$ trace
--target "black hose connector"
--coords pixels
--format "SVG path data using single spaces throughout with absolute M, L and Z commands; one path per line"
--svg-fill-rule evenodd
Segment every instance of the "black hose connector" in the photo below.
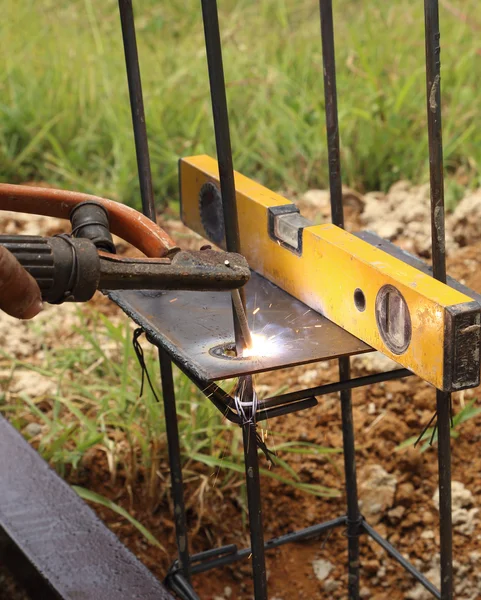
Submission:
M 86 201 L 77 205 L 70 213 L 70 219 L 72 226 L 72 235 L 76 238 L 83 238 L 91 240 L 98 249 L 102 250 L 115 254 L 116 250 L 109 228 L 109 218 L 107 210 L 99 203 L 92 201 Z

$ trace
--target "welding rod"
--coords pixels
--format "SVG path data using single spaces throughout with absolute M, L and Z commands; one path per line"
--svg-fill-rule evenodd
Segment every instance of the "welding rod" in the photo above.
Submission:
M 236 289 L 231 292 L 232 296 L 232 300 L 237 318 L 244 340 L 246 348 L 251 348 L 253 343 L 247 318 L 243 303 L 238 289 Z

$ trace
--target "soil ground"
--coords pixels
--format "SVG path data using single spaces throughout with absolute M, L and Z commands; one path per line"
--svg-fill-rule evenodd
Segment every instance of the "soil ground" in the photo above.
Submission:
M 437 484 L 437 462 L 435 448 L 422 453 L 412 447 L 395 451 L 401 442 L 420 433 L 435 411 L 435 391 L 416 377 L 353 390 L 353 407 L 360 496 L 365 517 L 423 572 L 438 585 L 439 581 L 437 554 L 439 549 L 438 514 L 435 499 Z M 342 529 L 315 540 L 287 545 L 267 553 L 270 600 L 313 599 L 347 599 L 347 537 Z M 481 437 L 481 415 L 460 425 L 458 438 L 452 441 L 455 512 L 454 547 L 457 600 L 473 600 L 481 597 L 481 526 L 478 519 L 478 510 L 481 503 L 481 459 L 477 450 Z M 266 537 L 277 536 L 345 514 L 342 453 L 330 457 L 290 455 L 290 465 L 306 483 L 317 483 L 339 490 L 339 498 L 317 498 L 268 478 L 262 480 L 262 497 Z M 191 549 L 196 552 L 218 545 L 234 543 L 241 547 L 249 546 L 245 507 L 238 487 L 220 494 L 212 480 L 213 471 L 201 466 L 198 471 L 208 476 L 208 482 L 199 494 L 198 480 L 186 484 Z M 153 516 L 137 501 L 133 513 L 166 547 L 168 555 L 145 542 L 138 532 L 106 508 L 94 507 L 98 514 L 131 550 L 159 577 L 163 577 L 175 554 L 174 529 L 171 504 L 166 499 Z M 422 600 L 430 597 L 373 542 L 364 536 L 360 539 L 362 571 L 361 596 L 371 600 Z M 269 423 L 270 440 L 286 435 L 290 441 L 307 441 L 331 448 L 342 448 L 341 418 L 339 398 L 336 394 L 320 397 L 318 406 L 307 411 L 278 418 Z M 246 600 L 252 598 L 249 562 L 244 562 L 194 577 L 195 587 L 203 600 Z M 260 375 L 255 384 L 274 391 L 284 384 L 293 390 L 337 380 L 337 363 L 330 362 Z M 128 509 L 132 502 L 121 478 L 112 486 L 105 455 L 99 451 L 79 470 L 68 478 L 106 496 Z M 478 256 L 481 242 L 471 239 L 472 245 L 454 248 L 448 263 L 449 273 L 476 291 L 481 292 L 481 273 Z M 386 361 L 375 354 L 353 359 L 353 377 L 384 370 Z M 197 245 L 198 238 L 186 238 L 184 229 L 178 222 L 170 221 L 165 225 L 174 236 L 179 235 L 183 245 Z M 362 212 L 354 201 L 349 212 L 349 227 L 354 230 L 361 226 Z M 475 390 L 454 395 L 455 413 L 479 392 Z M 160 466 L 164 478 L 158 485 L 166 485 L 167 460 Z M 309 201 L 303 211 L 309 213 Z M 404 245 L 402 236 L 395 240 Z

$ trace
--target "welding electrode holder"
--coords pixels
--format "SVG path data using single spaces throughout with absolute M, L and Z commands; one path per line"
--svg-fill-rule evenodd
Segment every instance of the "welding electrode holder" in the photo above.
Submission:
M 141 258 L 119 257 L 115 254 L 115 247 L 109 229 L 108 211 L 101 205 L 91 200 L 77 205 L 71 212 L 72 234 L 62 234 L 52 237 L 30 236 L 0 236 L 0 243 L 14 255 L 20 263 L 36 280 L 40 288 L 43 300 L 52 304 L 59 304 L 66 301 L 85 302 L 92 298 L 96 290 L 106 291 L 115 290 L 173 290 L 218 291 L 235 289 L 245 284 L 251 276 L 248 264 L 241 255 L 209 249 L 189 252 L 179 250 L 168 258 Z
M 0 236 L 0 244 L 12 253 L 26 270 L 33 276 L 40 288 L 43 300 L 52 304 L 59 304 L 67 301 L 84 302 L 90 300 L 98 288 L 100 272 L 100 257 L 94 243 L 87 239 L 75 238 L 62 235 L 48 238 L 37 236 Z

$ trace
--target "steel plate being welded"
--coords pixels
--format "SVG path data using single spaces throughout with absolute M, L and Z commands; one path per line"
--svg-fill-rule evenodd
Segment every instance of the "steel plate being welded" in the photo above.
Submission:
M 138 324 L 143 328 L 152 342 L 164 348 L 183 369 L 192 372 L 205 382 L 234 378 L 239 376 L 373 351 L 370 347 L 257 274 L 252 272 L 252 277 L 245 287 L 248 317 L 252 333 L 262 335 L 269 341 L 270 355 L 240 359 L 221 355 L 234 341 L 231 297 L 229 292 L 165 292 L 139 291 L 112 292 L 108 295 Z

